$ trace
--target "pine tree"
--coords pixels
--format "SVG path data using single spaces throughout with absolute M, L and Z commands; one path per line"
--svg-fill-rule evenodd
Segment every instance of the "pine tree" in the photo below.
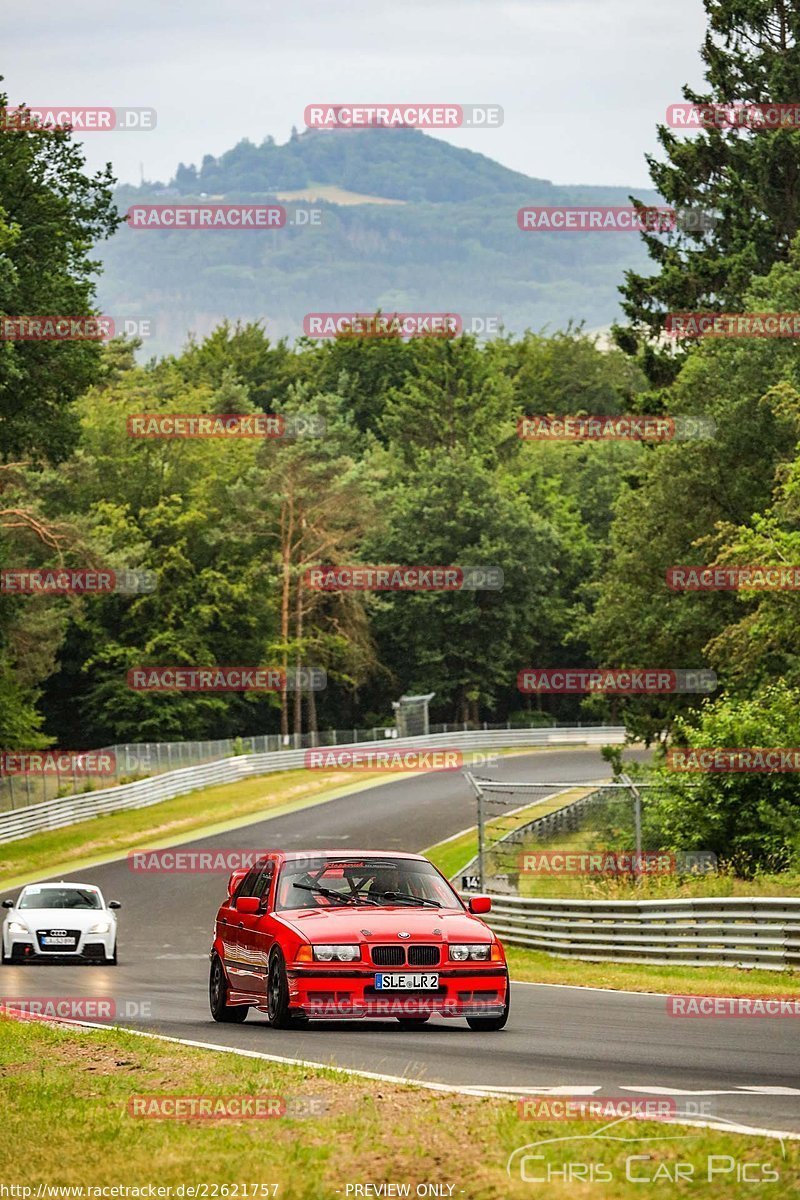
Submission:
M 650 178 L 665 202 L 678 210 L 698 210 L 715 218 L 710 231 L 682 229 L 667 235 L 643 234 L 649 253 L 660 270 L 650 277 L 629 271 L 622 289 L 624 310 L 632 325 L 614 330 L 619 345 L 630 353 L 640 352 L 652 382 L 665 382 L 675 374 L 679 357 L 659 350 L 647 339 L 663 330 L 666 314 L 675 311 L 740 311 L 751 277 L 766 274 L 774 262 L 788 259 L 790 246 L 800 227 L 800 120 L 796 126 L 752 128 L 742 124 L 707 128 L 689 137 L 662 124 L 657 129 L 664 160 L 647 155 Z M 706 95 L 683 87 L 684 100 L 695 105 L 762 104 L 768 102 L 800 105 L 800 4 L 792 0 L 703 0 L 710 22 L 701 52 L 708 88 Z

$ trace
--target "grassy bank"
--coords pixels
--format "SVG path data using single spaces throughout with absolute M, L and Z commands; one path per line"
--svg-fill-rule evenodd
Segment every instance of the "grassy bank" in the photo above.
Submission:
M 197 790 L 150 807 L 105 815 L 0 846 L 0 886 L 11 888 L 15 880 L 44 871 L 56 872 L 63 866 L 81 867 L 122 855 L 133 849 L 156 848 L 186 840 L 190 834 L 221 832 L 279 812 L 301 807 L 386 780 L 386 773 L 358 771 L 356 779 L 350 770 L 312 771 L 301 769 L 253 777 L 238 782 Z
M 764 1137 L 630 1120 L 609 1130 L 615 1140 L 594 1138 L 605 1122 L 521 1118 L 517 1102 L 435 1092 L 344 1075 L 333 1071 L 294 1067 L 140 1038 L 115 1030 L 68 1032 L 48 1025 L 0 1019 L 0 1091 L 5 1135 L 0 1143 L 0 1180 L 36 1189 L 39 1184 L 82 1186 L 210 1185 L 231 1185 L 228 1196 L 277 1196 L 282 1200 L 328 1200 L 353 1194 L 354 1185 L 409 1184 L 412 1197 L 418 1184 L 451 1185 L 453 1196 L 476 1200 L 530 1197 L 532 1184 L 521 1179 L 517 1156 L 511 1178 L 506 1173 L 507 1158 L 518 1148 L 550 1139 L 565 1139 L 531 1149 L 544 1158 L 527 1166 L 529 1172 L 559 1172 L 545 1188 L 548 1198 L 589 1194 L 564 1177 L 564 1164 L 596 1164 L 613 1177 L 601 1184 L 604 1199 L 638 1196 L 642 1185 L 626 1181 L 626 1159 L 632 1155 L 652 1154 L 649 1162 L 636 1162 L 638 1174 L 662 1170 L 662 1180 L 646 1188 L 653 1200 L 678 1194 L 734 1200 L 753 1195 L 753 1184 L 737 1183 L 733 1172 L 706 1182 L 709 1155 L 728 1155 L 735 1160 L 766 1164 L 780 1175 L 769 1194 L 794 1195 L 800 1187 L 800 1143 L 785 1142 L 785 1159 L 779 1142 Z M 142 1096 L 282 1097 L 291 1115 L 262 1119 L 157 1119 L 132 1115 L 133 1099 Z M 679 1161 L 694 1167 L 694 1183 L 678 1187 L 663 1175 Z M 266 1190 L 243 1193 L 245 1182 Z M 387 1029 L 387 1037 L 404 1035 Z
M 782 972 L 748 968 L 668 965 L 663 966 L 640 963 L 589 962 L 555 957 L 545 952 L 506 945 L 512 979 L 519 981 L 659 993 L 732 996 L 743 995 L 783 996 L 800 994 L 800 972 L 791 970 Z
M 136 849 L 161 848 L 197 837 L 216 834 L 285 811 L 290 811 L 383 783 L 394 782 L 411 776 L 395 772 L 342 769 L 312 770 L 302 768 L 248 778 L 240 782 L 199 789 L 146 808 L 105 815 L 0 846 L 0 888 L 8 890 L 31 879 L 60 872 L 62 868 L 83 869 Z M 515 748 L 490 752 L 502 757 L 542 752 L 542 747 L 531 749 Z M 464 766 L 471 765 L 476 755 L 488 752 L 466 752 Z

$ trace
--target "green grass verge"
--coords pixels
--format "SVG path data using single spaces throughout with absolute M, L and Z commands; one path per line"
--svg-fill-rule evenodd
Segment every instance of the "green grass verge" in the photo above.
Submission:
M 7 889 L 45 872 L 52 875 L 64 869 L 81 869 L 125 854 L 132 849 L 158 848 L 188 840 L 191 835 L 218 834 L 284 811 L 289 811 L 387 781 L 386 773 L 360 771 L 357 778 L 348 770 L 314 771 L 300 769 L 253 777 L 234 783 L 196 790 L 146 808 L 109 814 L 0 846 L 0 885 Z
M 544 1157 L 526 1165 L 529 1172 L 553 1177 L 538 1193 L 557 1200 L 591 1193 L 612 1200 L 642 1195 L 642 1184 L 626 1181 L 626 1160 L 632 1155 L 650 1155 L 649 1161 L 637 1161 L 631 1173 L 661 1177 L 645 1189 L 651 1200 L 679 1196 L 741 1200 L 757 1192 L 787 1197 L 800 1191 L 800 1143 L 657 1122 L 628 1120 L 608 1131 L 618 1141 L 596 1138 L 605 1122 L 521 1118 L 517 1102 L 442 1093 L 344 1075 L 336 1071 L 288 1066 L 141 1038 L 120 1030 L 76 1031 L 0 1018 L 0 1095 L 3 1105 L 3 1137 L 0 1143 L 0 1179 L 7 1185 L 35 1189 L 41 1184 L 79 1187 L 207 1185 L 206 1197 L 273 1196 L 285 1200 L 344 1200 L 355 1185 L 409 1184 L 412 1197 L 420 1184 L 445 1185 L 441 1194 L 473 1200 L 520 1200 L 535 1193 L 516 1169 L 509 1179 L 505 1165 L 513 1150 L 550 1139 L 563 1139 L 529 1150 Z M 287 1105 L 315 1115 L 265 1119 L 152 1119 L 130 1115 L 131 1101 L 141 1096 L 285 1097 Z M 774 1186 L 737 1182 L 735 1168 L 707 1182 L 709 1156 L 727 1156 L 735 1162 L 759 1163 L 779 1177 Z M 602 1171 L 600 1190 L 565 1179 L 565 1164 Z M 669 1178 L 678 1162 L 691 1165 L 693 1181 L 677 1185 Z M 242 1192 L 243 1183 L 265 1190 Z M 268 1050 L 269 1033 L 258 1043 Z
M 555 957 L 545 952 L 505 945 L 512 979 L 519 981 L 614 989 L 641 992 L 660 992 L 674 994 L 719 995 L 729 996 L 754 995 L 786 996 L 800 994 L 800 972 L 792 970 L 782 972 L 748 968 L 668 965 L 663 966 L 640 963 L 589 962 Z

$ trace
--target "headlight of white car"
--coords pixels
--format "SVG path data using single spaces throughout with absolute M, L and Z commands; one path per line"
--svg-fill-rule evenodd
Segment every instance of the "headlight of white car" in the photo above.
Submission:
M 490 960 L 491 943 L 484 943 L 482 944 L 451 944 L 449 947 L 449 956 L 451 961 L 463 962 L 468 960 L 483 961 Z
M 334 961 L 352 962 L 361 958 L 360 945 L 332 945 L 321 944 L 313 946 L 313 953 L 315 961 L 327 962 Z
M 89 933 L 100 934 L 104 934 L 109 932 L 111 928 L 111 922 L 106 920 L 97 923 L 90 927 L 88 931 Z
M 7 928 L 9 933 L 14 934 L 20 934 L 18 933 L 26 934 L 30 932 L 25 925 L 17 921 L 11 920 L 8 924 Z

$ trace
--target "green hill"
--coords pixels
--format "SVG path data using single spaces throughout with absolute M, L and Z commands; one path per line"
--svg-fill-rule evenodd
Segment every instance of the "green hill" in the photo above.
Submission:
M 628 233 L 523 233 L 517 228 L 516 213 L 521 205 L 628 204 L 629 189 L 575 185 L 564 187 L 512 171 L 488 158 L 410 129 L 294 133 L 284 146 L 268 138 L 259 146 L 245 140 L 216 159 L 207 154 L 199 168 L 181 164 L 171 182 L 120 188 L 117 199 L 123 211 L 135 202 L 263 201 L 285 197 L 321 211 L 321 224 L 260 233 L 121 230 L 105 249 L 100 299 L 104 311 L 118 318 L 143 316 L 152 319 L 154 334 L 145 349 L 155 352 L 177 349 L 191 330 L 203 334 L 223 317 L 264 320 L 271 335 L 295 337 L 301 332 L 304 313 L 322 311 L 446 311 L 499 317 L 507 330 L 564 326 L 569 320 L 585 321 L 589 329 L 606 325 L 618 315 L 617 286 L 626 267 L 643 265 L 646 257 L 638 235 Z M 643 192 L 640 198 L 656 202 L 655 194 Z

